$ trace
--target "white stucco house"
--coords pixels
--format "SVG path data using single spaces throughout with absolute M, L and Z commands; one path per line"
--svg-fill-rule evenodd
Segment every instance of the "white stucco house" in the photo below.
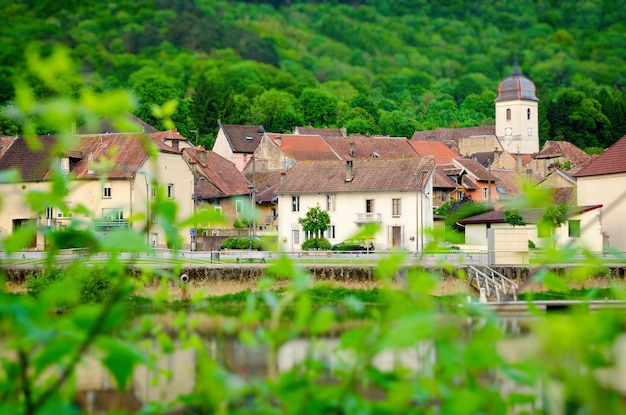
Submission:
M 306 237 L 299 222 L 309 209 L 318 205 L 328 212 L 331 220 L 330 227 L 324 235 L 332 244 L 346 240 L 358 232 L 364 225 L 372 223 L 379 226 L 378 234 L 371 235 L 376 251 L 398 248 L 420 252 L 432 239 L 432 234 L 427 231 L 433 228 L 432 199 L 432 179 L 435 160 L 431 157 L 404 159 L 370 159 L 299 161 L 288 171 L 277 189 L 279 212 L 279 243 L 286 251 L 299 251 Z
M 570 207 L 567 214 L 568 218 L 567 222 L 555 230 L 554 236 L 544 233 L 537 227 L 546 209 L 539 208 L 520 210 L 520 214 L 523 218 L 526 224 L 515 228 L 528 229 L 528 239 L 538 248 L 545 246 L 549 243 L 555 242 L 557 247 L 572 246 L 588 249 L 593 252 L 602 252 L 602 205 L 592 205 L 580 207 Z M 465 244 L 486 250 L 489 246 L 488 237 L 490 229 L 513 229 L 512 225 L 505 222 L 505 210 L 494 210 L 466 218 L 458 222 L 465 228 Z
M 577 196 L 578 204 L 602 204 L 602 223 L 605 241 L 605 245 L 622 252 L 626 252 L 626 221 L 624 216 L 626 211 L 626 162 L 626 136 L 624 136 L 584 168 L 574 175 L 577 181 Z

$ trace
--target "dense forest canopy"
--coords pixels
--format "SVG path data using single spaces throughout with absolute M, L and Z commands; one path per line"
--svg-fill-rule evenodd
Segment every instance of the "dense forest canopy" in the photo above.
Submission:
M 395 0 L 311 1 L 137 0 L 101 1 L 5 0 L 0 3 L 5 23 L 0 30 L 0 104 L 10 106 L 17 77 L 26 77 L 26 55 L 34 49 L 47 54 L 56 43 L 69 46 L 86 80 L 101 89 L 131 88 L 139 101 L 134 114 L 162 129 L 152 112 L 153 106 L 175 100 L 179 103 L 172 118 L 181 133 L 210 148 L 219 123 L 263 124 L 268 132 L 290 132 L 297 125 L 346 128 L 348 132 L 410 137 L 414 130 L 494 124 L 494 102 L 499 82 L 511 74 L 514 57 L 517 53 L 522 71 L 535 83 L 540 101 L 540 140 L 567 140 L 582 148 L 607 147 L 626 133 L 626 9 L 611 1 L 551 0 L 509 2 L 464 0 L 445 2 Z M 3 134 L 20 134 L 19 126 L 3 116 L 0 127 Z M 44 97 L 47 93 L 43 85 L 38 92 Z

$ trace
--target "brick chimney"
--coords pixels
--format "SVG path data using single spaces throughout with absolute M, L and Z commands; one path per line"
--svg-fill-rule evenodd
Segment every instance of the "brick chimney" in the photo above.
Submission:
M 353 164 L 352 160 L 347 160 L 346 163 L 346 182 L 350 182 L 352 181 L 354 177 L 353 172 Z
M 207 153 L 205 148 L 201 146 L 197 148 L 196 155 L 196 162 L 200 164 L 200 165 L 204 167 L 207 166 Z

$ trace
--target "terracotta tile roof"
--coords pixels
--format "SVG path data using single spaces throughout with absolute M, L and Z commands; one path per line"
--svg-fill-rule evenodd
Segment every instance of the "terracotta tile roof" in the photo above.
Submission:
M 452 163 L 458 166 L 465 168 L 469 172 L 479 181 L 485 181 L 494 180 L 492 175 L 490 175 L 489 170 L 476 161 L 477 160 L 462 158 L 457 158 L 452 161 Z
M 42 151 L 35 151 L 29 148 L 23 138 L 17 138 L 0 159 L 0 170 L 11 168 L 18 168 L 22 173 L 23 180 L 28 181 L 49 179 L 51 175 L 50 167 L 53 158 L 68 156 L 71 160 L 71 175 L 78 179 L 96 179 L 101 176 L 98 172 L 92 170 L 92 163 L 98 163 L 105 156 L 111 166 L 107 173 L 108 179 L 127 179 L 132 177 L 148 157 L 146 146 L 151 142 L 158 147 L 161 152 L 173 152 L 170 147 L 161 148 L 162 144 L 143 134 L 123 134 L 78 135 L 72 146 L 63 150 L 53 148 L 58 140 L 53 136 L 39 137 L 43 147 Z
M 434 169 L 434 160 L 430 157 L 394 160 L 388 159 L 359 159 L 351 161 L 299 161 L 288 172 L 278 187 L 277 193 L 343 192 L 405 191 L 414 191 L 418 184 L 414 175 L 426 170 L 430 172 Z M 347 164 L 352 162 L 352 181 L 346 181 L 348 170 Z
M 257 147 L 265 131 L 263 126 L 242 125 L 220 125 L 225 134 L 227 139 L 229 142 L 234 153 L 245 153 L 252 154 Z
M 78 128 L 77 133 L 80 134 L 94 134 L 117 133 L 133 132 L 138 133 L 149 133 L 147 134 L 158 132 L 156 128 L 150 125 L 133 114 L 127 113 L 125 119 L 136 127 L 129 130 L 131 131 L 121 131 L 108 120 L 102 120 L 99 124 L 92 126 L 85 124 Z
M 268 203 L 276 201 L 276 189 L 282 178 L 286 173 L 286 171 L 264 171 L 260 172 L 246 172 L 244 173 L 249 182 L 255 184 L 255 197 L 258 202 L 264 202 Z
M 303 160 L 336 160 L 340 158 L 326 142 L 319 135 L 299 135 L 279 134 L 267 133 L 267 137 L 279 147 L 282 152 L 296 161 Z
M 475 190 L 480 188 L 479 187 L 476 183 L 476 182 L 472 180 L 469 176 L 465 175 L 462 179 L 462 184 L 463 188 L 471 190 Z
M 188 141 L 188 139 L 180 134 L 178 131 L 159 131 L 161 132 L 152 133 L 148 134 L 152 137 L 160 141 L 163 140 L 171 140 Z
M 523 191 L 523 184 L 530 179 L 535 183 L 539 181 L 540 177 L 537 175 L 529 175 L 525 173 L 517 172 L 512 170 L 498 169 L 491 169 L 491 173 L 496 179 L 496 195 L 498 199 L 510 199 L 519 196 Z
M 588 154 L 573 144 L 566 141 L 547 141 L 544 145 L 540 152 L 534 155 L 533 158 L 538 159 L 548 159 L 561 157 L 570 162 L 573 166 L 582 168 L 586 166 L 591 162 L 592 156 Z
M 340 129 L 317 128 L 309 127 L 297 127 L 293 130 L 295 135 L 318 135 L 324 138 L 331 137 L 345 137 L 345 133 Z
M 454 170 L 457 174 L 461 172 L 461 170 L 455 168 L 451 169 L 452 164 L 438 164 L 435 168 L 433 179 L 433 188 L 444 189 L 455 189 L 459 187 L 456 182 L 448 177 L 448 174 L 452 173 Z
M 500 156 L 504 152 L 500 151 L 492 151 L 488 152 L 479 152 L 471 154 L 468 158 L 474 159 L 481 165 L 486 168 L 494 162 L 496 158 Z
M 42 136 L 38 138 L 42 146 L 40 150 L 32 150 L 23 137 L 16 138 L 10 146 L 6 150 L 0 158 L 0 172 L 14 168 L 19 170 L 23 181 L 36 181 L 43 180 L 50 167 L 51 161 L 54 157 L 52 150 L 57 141 L 56 137 L 52 136 Z
M 488 126 L 484 126 L 460 128 L 437 128 L 436 130 L 416 131 L 411 138 L 411 140 L 422 141 L 436 141 L 445 143 L 447 141 L 452 141 L 458 143 L 458 139 L 476 136 L 495 135 L 495 125 Z
M 376 137 L 369 137 L 365 136 L 357 138 L 352 136 L 348 137 L 325 137 L 324 139 L 327 143 L 341 159 L 345 159 L 384 158 L 389 158 L 393 159 L 404 158 L 414 158 L 418 156 L 408 140 L 404 138 Z
M 454 158 L 458 158 L 460 155 L 453 151 L 447 146 L 441 142 L 435 141 L 423 141 L 410 139 L 409 143 L 419 156 L 423 156 L 430 155 L 434 156 L 436 164 L 443 164 L 450 163 Z
M 205 180 L 198 179 L 196 186 L 196 195 L 204 199 L 228 197 L 238 195 L 249 195 L 250 189 L 248 188 L 249 182 L 233 163 L 214 152 L 205 150 L 201 148 L 184 148 L 183 153 L 185 159 L 196 163 L 196 168 L 199 173 Z
M 626 136 L 624 136 L 591 162 L 591 163 L 575 174 L 575 177 L 581 177 L 611 174 L 622 173 L 626 172 L 626 163 L 623 162 L 626 157 Z
M 13 142 L 16 138 L 17 137 L 11 136 L 3 136 L 1 137 L 0 138 L 0 156 L 2 156 L 6 150 Z
M 459 223 L 464 224 L 497 223 L 506 223 L 504 217 L 505 210 L 494 210 L 465 218 L 459 221 Z M 538 223 L 545 213 L 545 209 L 539 208 L 535 208 L 529 209 L 520 210 L 520 213 L 524 220 L 527 224 Z M 575 206 L 569 207 L 567 215 L 571 217 L 585 212 L 597 209 L 602 207 L 602 205 L 590 205 L 588 206 Z
M 77 150 L 81 153 L 82 157 L 72 169 L 72 175 L 77 178 L 90 179 L 99 177 L 97 173 L 90 173 L 90 157 L 93 156 L 93 161 L 98 162 L 103 156 L 110 160 L 112 166 L 108 173 L 108 178 L 113 179 L 127 179 L 133 177 L 135 173 L 149 156 L 146 147 L 150 141 L 160 148 L 159 142 L 141 134 L 99 134 L 97 135 L 88 135 L 78 136 L 79 138 Z M 111 154 L 111 149 L 117 150 Z

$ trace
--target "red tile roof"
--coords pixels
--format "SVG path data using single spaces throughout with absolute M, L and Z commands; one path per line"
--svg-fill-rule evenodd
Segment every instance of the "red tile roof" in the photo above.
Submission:
M 484 126 L 460 128 L 437 128 L 436 130 L 416 131 L 411 138 L 411 140 L 422 141 L 437 141 L 441 142 L 452 141 L 458 143 L 459 139 L 474 136 L 495 135 L 495 125 L 491 125 L 489 126 Z
M 359 159 L 351 161 L 299 161 L 288 172 L 277 189 L 277 193 L 344 192 L 402 191 L 414 191 L 417 187 L 415 174 L 419 174 L 424 170 L 431 172 L 434 168 L 434 160 L 429 157 L 393 160 L 389 159 Z M 347 181 L 348 169 L 347 164 L 352 162 L 352 180 Z M 423 174 L 419 179 L 423 181 Z
M 53 159 L 66 156 L 71 158 L 71 176 L 78 179 L 96 179 L 102 176 L 97 171 L 93 171 L 92 165 L 101 161 L 106 158 L 111 167 L 106 173 L 109 179 L 128 179 L 134 177 L 136 172 L 148 157 L 147 145 L 153 144 L 162 152 L 178 153 L 175 150 L 143 134 L 115 133 L 113 134 L 83 135 L 75 136 L 75 141 L 66 149 L 55 148 L 58 139 L 53 136 L 45 136 L 39 137 L 42 147 L 41 151 L 30 149 L 23 138 L 17 138 L 0 159 L 0 170 L 5 170 L 11 168 L 18 168 L 22 173 L 22 177 L 24 181 L 45 180 L 51 177 L 50 167 Z
M 434 156 L 436 164 L 444 164 L 451 163 L 452 159 L 460 157 L 461 156 L 450 149 L 450 148 L 441 142 L 435 141 L 423 141 L 410 139 L 409 143 L 419 156 L 423 156 L 430 155 Z
M 38 138 L 42 148 L 38 150 L 31 149 L 28 145 L 27 141 L 22 137 L 16 138 L 10 146 L 6 150 L 0 158 L 0 171 L 15 169 L 19 170 L 23 181 L 36 181 L 43 180 L 50 167 L 52 159 L 56 156 L 52 152 L 57 140 L 55 136 L 42 136 Z
M 414 158 L 418 156 L 408 140 L 404 138 L 376 137 L 364 137 L 356 138 L 351 136 L 349 137 L 324 137 L 326 142 L 340 158 L 345 160 L 349 159 L 380 158 L 389 158 L 393 159 L 404 158 Z
M 547 141 L 544 145 L 540 152 L 534 155 L 533 158 L 538 159 L 548 159 L 561 157 L 570 162 L 572 166 L 581 168 L 586 166 L 592 161 L 592 156 L 588 154 L 573 144 L 566 141 Z
M 611 174 L 622 173 L 626 172 L 626 164 L 624 161 L 626 157 L 626 136 L 624 136 L 611 146 L 602 154 L 596 158 L 588 165 L 577 173 L 576 172 L 575 177 L 581 177 Z
M 464 224 L 497 223 L 506 223 L 504 217 L 505 210 L 494 210 L 465 218 L 459 221 L 459 223 Z M 520 213 L 526 223 L 535 223 L 539 222 L 545 213 L 545 209 L 541 208 L 533 208 L 529 209 L 520 210 Z M 575 206 L 569 207 L 567 215 L 571 217 L 585 212 L 597 209 L 602 207 L 602 205 L 590 205 L 588 206 L 581 206 L 579 207 Z
M 318 135 L 324 138 L 331 137 L 346 137 L 342 129 L 317 128 L 309 127 L 296 127 L 294 130 L 294 134 L 301 135 Z
M 196 148 L 187 148 L 183 150 L 183 155 L 187 160 L 196 162 L 196 167 L 200 174 L 206 180 L 198 180 L 195 189 L 197 196 L 204 199 L 228 197 L 238 195 L 250 195 L 249 182 L 233 163 L 227 160 L 214 152 Z
M 459 185 L 447 175 L 451 173 L 452 164 L 437 164 L 435 170 L 433 178 L 433 188 L 444 189 L 455 189 L 459 187 Z M 453 169 L 454 172 L 460 172 L 460 169 Z
M 490 174 L 489 170 L 473 159 L 457 158 L 452 161 L 452 163 L 458 166 L 462 166 L 464 168 L 479 181 L 484 181 L 486 182 L 490 180 L 494 182 L 494 176 Z
M 247 172 L 244 173 L 249 182 L 255 185 L 255 197 L 258 202 L 264 202 L 268 203 L 276 201 L 276 189 L 282 178 L 286 173 L 286 171 L 282 171 L 277 171 Z
M 288 156 L 297 161 L 302 160 L 337 160 L 340 158 L 326 142 L 319 135 L 300 135 L 278 134 L 268 133 L 267 137 L 275 143 L 280 149 L 284 153 Z
M 231 146 L 232 151 L 235 153 L 245 153 L 252 154 L 257 147 L 265 132 L 263 126 L 241 125 L 221 125 L 221 127 L 224 132 L 227 139 Z

